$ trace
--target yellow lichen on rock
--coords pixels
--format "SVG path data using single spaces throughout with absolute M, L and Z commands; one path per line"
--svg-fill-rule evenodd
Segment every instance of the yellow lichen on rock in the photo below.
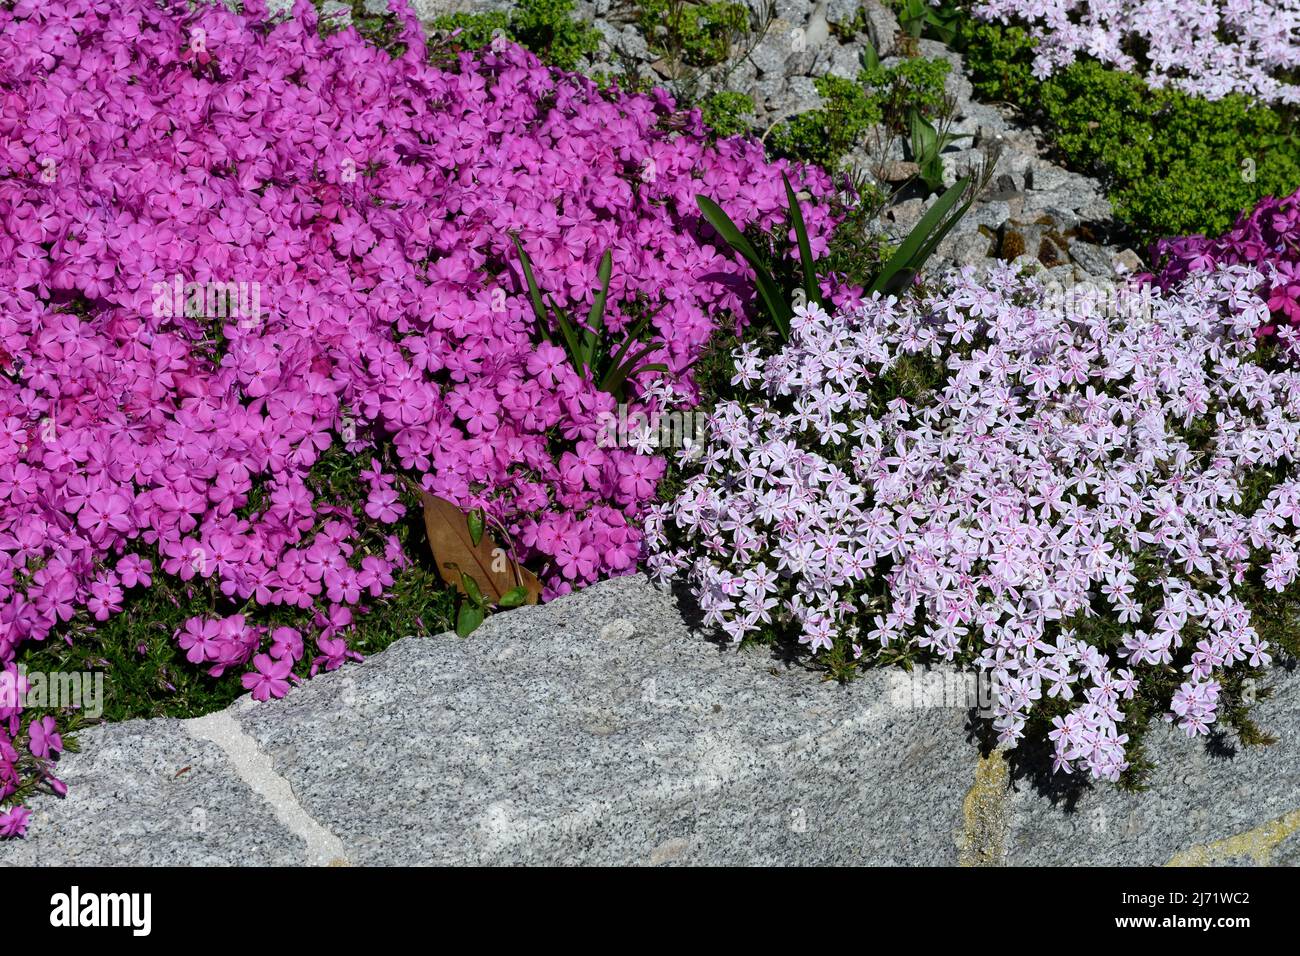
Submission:
M 996 750 L 985 757 L 981 757 L 976 767 L 975 781 L 963 800 L 964 831 L 960 849 L 959 861 L 961 866 L 998 866 L 1004 863 L 1006 851 L 1005 840 L 1007 828 L 1007 792 L 1009 781 L 1009 768 L 1001 752 Z
M 1288 837 L 1300 830 L 1300 808 L 1283 816 L 1265 823 L 1249 831 L 1206 844 L 1191 847 L 1176 854 L 1166 865 L 1171 866 L 1204 866 L 1217 864 L 1230 859 L 1248 857 L 1257 865 L 1270 865 L 1272 852 Z

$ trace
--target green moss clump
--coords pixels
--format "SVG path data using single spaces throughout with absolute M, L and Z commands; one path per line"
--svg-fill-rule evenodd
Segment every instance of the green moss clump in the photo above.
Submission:
M 571 0 L 522 0 L 511 14 L 510 31 L 520 44 L 534 52 L 548 64 L 567 70 L 575 70 L 580 60 L 592 57 L 598 50 L 600 33 L 591 25 L 572 16 L 574 4 Z
M 510 28 L 510 13 L 503 11 L 490 11 L 482 13 L 467 13 L 461 12 L 443 15 L 434 18 L 432 26 L 436 30 L 447 32 L 460 31 L 455 37 L 455 44 L 464 49 L 476 49 L 488 45 L 496 34 L 500 34 L 514 39 L 513 34 Z
M 859 6 L 855 11 L 852 17 L 847 20 L 829 24 L 830 33 L 843 41 L 850 40 L 859 34 L 868 33 L 869 23 L 865 6 Z

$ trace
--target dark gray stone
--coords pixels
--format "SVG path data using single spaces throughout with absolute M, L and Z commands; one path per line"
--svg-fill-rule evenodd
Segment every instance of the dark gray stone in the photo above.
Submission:
M 1070 245 L 1069 251 L 1070 256 L 1084 271 L 1093 276 L 1107 278 L 1111 277 L 1114 272 L 1111 261 L 1111 253 L 1097 244 L 1075 239 Z

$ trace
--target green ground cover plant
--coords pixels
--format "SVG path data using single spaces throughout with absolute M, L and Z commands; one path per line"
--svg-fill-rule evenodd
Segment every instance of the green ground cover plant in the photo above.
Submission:
M 653 50 L 675 62 L 690 67 L 710 67 L 723 63 L 732 55 L 733 47 L 751 28 L 750 10 L 743 4 L 732 2 L 691 2 L 686 0 L 637 0 L 637 22 Z
M 511 11 L 488 11 L 480 13 L 457 12 L 434 17 L 431 24 L 434 30 L 448 32 L 459 31 L 452 40 L 453 48 L 476 49 L 488 44 L 494 36 L 501 36 L 517 43 L 534 53 L 544 62 L 565 70 L 576 70 L 583 58 L 590 58 L 597 51 L 600 34 L 594 27 L 574 16 L 573 0 L 521 0 Z
M 1078 61 L 1041 80 L 1033 72 L 1035 42 L 1022 28 L 962 19 L 947 34 L 960 51 L 977 94 L 986 100 L 1010 102 L 1041 127 L 1053 157 L 1071 169 L 1098 178 L 1114 208 L 1116 220 L 1136 243 L 1145 244 L 1164 237 L 1196 233 L 1215 234 L 1226 231 L 1238 214 L 1268 195 L 1288 195 L 1300 186 L 1300 130 L 1295 107 L 1266 105 L 1236 93 L 1213 101 L 1174 89 L 1152 89 L 1141 77 L 1088 60 Z
M 817 163 L 830 170 L 839 169 L 850 150 L 865 144 L 872 129 L 880 125 L 898 136 L 909 133 L 912 116 L 918 116 L 929 122 L 942 122 L 949 107 L 944 97 L 944 80 L 950 68 L 945 60 L 914 57 L 885 68 L 871 55 L 854 80 L 831 75 L 814 80 L 816 88 L 824 102 L 822 106 L 785 120 L 773 129 L 766 141 L 777 154 Z

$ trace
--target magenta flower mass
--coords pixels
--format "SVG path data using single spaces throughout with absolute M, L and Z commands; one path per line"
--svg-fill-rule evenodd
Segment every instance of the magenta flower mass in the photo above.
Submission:
M 1258 293 L 1266 304 L 1272 317 L 1260 328 L 1260 334 L 1270 334 L 1279 323 L 1300 327 L 1300 191 L 1285 198 L 1268 197 L 1247 213 L 1241 215 L 1231 230 L 1219 237 L 1210 238 L 1200 235 L 1186 236 L 1160 240 L 1151 249 L 1158 272 L 1142 276 L 1165 289 L 1181 281 L 1192 272 L 1212 271 L 1220 265 L 1240 265 L 1254 267 L 1263 274 Z
M 1027 779 L 1049 794 L 1159 785 L 1170 733 L 1218 748 L 1270 743 L 1300 638 L 1300 193 L 1291 195 L 1300 0 L 1141 4 L 1095 0 L 737 4 L 507 0 L 452 13 L 410 0 L 0 0 L 0 862 L 110 842 L 113 862 L 171 859 L 154 843 L 181 802 L 197 813 L 175 852 L 224 863 L 229 823 L 178 794 L 250 791 L 286 829 L 257 858 L 375 863 L 374 851 L 440 855 L 463 834 L 499 828 L 500 794 L 524 795 L 506 822 L 531 837 L 452 848 L 466 862 L 654 856 L 681 836 L 674 800 L 652 807 L 664 778 L 721 821 L 753 802 L 749 777 L 795 768 L 750 815 L 767 829 L 721 847 L 706 827 L 674 861 L 861 851 L 807 814 L 849 775 L 874 787 L 914 768 L 949 792 L 951 732 L 983 745 L 961 832 L 908 830 L 909 844 L 976 862 L 1015 861 L 1003 790 Z M 747 658 L 705 705 L 682 690 L 720 677 L 719 638 Z M 871 676 L 848 694 L 832 688 L 883 666 L 915 693 L 884 700 Z M 280 741 L 382 742 L 337 762 Z M 619 731 L 601 746 L 655 760 L 592 759 L 591 710 Z M 912 780 L 882 804 L 885 819 L 914 820 Z M 1058 69 L 1035 108 L 980 100 L 992 89 L 1016 99 Z M 1146 174 L 1171 223 L 1125 196 Z M 196 744 L 162 750 L 137 739 L 178 725 Z M 1146 239 L 1224 223 L 1269 192 L 1224 235 Z M 866 698 L 878 745 L 860 747 L 853 710 Z M 615 839 L 550 840 L 558 818 Z M 400 847 L 382 835 L 415 819 L 435 825 Z M 835 774 L 803 774 L 816 754 L 841 764 Z M 129 739 L 122 760 L 92 753 Z
M 617 401 L 576 372 L 561 349 L 542 343 L 511 240 L 517 234 L 554 301 L 586 314 L 602 254 L 613 254 L 606 323 L 614 335 L 648 311 L 656 370 L 633 378 L 626 399 L 636 409 L 696 398 L 689 371 L 719 320 L 743 313 L 751 296 L 746 268 L 716 246 L 697 214 L 696 193 L 712 195 L 742 227 L 778 228 L 787 216 L 782 169 L 813 199 L 804 210 L 816 251 L 825 251 L 831 225 L 825 173 L 766 161 L 756 141 L 706 139 L 697 114 L 679 113 L 665 94 L 627 95 L 543 66 L 532 54 L 505 42 L 431 63 L 409 6 L 400 3 L 408 54 L 395 60 L 350 30 L 320 37 L 312 4 L 299 0 L 291 16 L 272 18 L 253 0 L 239 14 L 218 6 L 145 0 L 18 1 L 0 11 L 0 669 L 10 668 L 22 643 L 52 639 L 75 620 L 107 621 L 159 577 L 214 582 L 230 606 L 188 621 L 174 636 L 191 663 L 217 675 L 234 668 L 260 700 L 286 692 L 293 664 L 315 647 L 312 671 L 343 664 L 355 606 L 384 594 L 408 558 L 384 527 L 403 517 L 397 470 L 465 509 L 481 507 L 510 532 L 523 560 L 539 571 L 551 595 L 634 567 L 641 543 L 640 523 L 665 464 L 660 457 L 596 445 L 600 419 Z M 46 723 L 23 729 L 18 706 L 0 710 L 0 801 L 16 790 L 20 759 L 47 775 L 60 738 Z M 363 516 L 314 495 L 305 476 L 326 450 L 339 445 L 370 463 Z M 314 612 L 315 633 L 261 627 L 247 610 L 278 605 Z M 0 816 L 0 831 L 21 832 L 25 816 Z

